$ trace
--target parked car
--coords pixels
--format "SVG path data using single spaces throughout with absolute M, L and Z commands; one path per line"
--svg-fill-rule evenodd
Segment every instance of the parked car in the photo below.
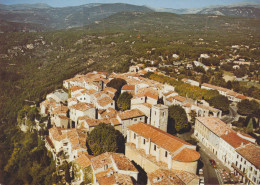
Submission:
M 215 167 L 216 169 L 216 163 L 214 159 L 209 159 L 209 161 L 214 169 Z

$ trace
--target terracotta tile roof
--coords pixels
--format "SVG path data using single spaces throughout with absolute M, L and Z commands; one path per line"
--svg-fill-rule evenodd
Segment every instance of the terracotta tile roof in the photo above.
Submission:
M 118 115 L 120 118 L 121 119 L 123 120 L 132 118 L 136 117 L 145 116 L 145 114 L 141 111 L 138 109 L 131 109 L 133 110 L 129 110 L 122 112 L 121 111 Z
M 237 149 L 236 150 L 236 151 L 251 163 L 255 166 L 258 168 L 256 169 L 260 169 L 260 162 L 259 158 L 260 154 L 260 146 L 255 144 L 250 143 L 248 144 L 243 146 Z
M 117 111 L 114 109 L 110 107 L 108 109 L 104 110 L 99 110 L 99 115 L 100 113 L 101 118 L 105 119 L 106 118 L 111 118 L 109 119 L 114 118 L 116 118 L 118 111 Z
M 170 91 L 162 94 L 167 97 L 168 96 L 174 93 L 177 93 L 174 91 Z
M 142 88 L 138 89 L 138 93 L 136 94 L 140 94 L 136 96 L 142 97 L 140 96 L 145 96 L 158 100 L 159 96 L 158 91 L 155 89 L 150 87 L 148 88 Z
M 68 110 L 68 107 L 61 104 L 55 104 L 51 111 L 50 110 L 51 114 L 62 114 L 62 113 L 66 114 Z
M 84 154 L 82 154 L 77 158 L 75 159 L 76 163 L 82 168 L 84 169 L 85 168 L 91 165 L 91 162 L 88 156 Z
M 117 90 L 111 87 L 106 87 L 106 89 L 105 87 L 103 91 L 108 92 L 116 93 L 117 91 Z
M 200 178 L 196 175 L 192 173 L 186 171 L 178 170 L 170 170 L 173 171 L 176 175 L 176 176 L 180 178 L 185 184 L 189 184 L 192 180 L 197 179 L 198 179 Z
M 67 103 L 75 101 L 76 103 L 77 101 L 77 99 L 75 98 L 69 98 L 67 101 L 69 102 Z
M 229 89 L 217 86 L 210 84 L 204 83 L 200 86 L 203 86 L 213 89 L 225 92 L 230 91 Z
M 236 97 L 237 95 L 237 93 L 233 91 L 232 92 L 231 90 L 227 92 L 227 95 Z
M 177 95 L 173 97 L 174 99 L 180 102 L 182 102 L 186 101 L 186 98 L 178 95 Z
M 70 107 L 71 109 L 75 109 L 81 111 L 85 111 L 89 109 L 94 108 L 94 105 L 93 104 L 85 103 L 80 103 L 76 104 Z
M 74 86 L 70 87 L 71 92 L 73 92 L 79 90 L 85 90 L 85 88 L 78 86 Z
M 119 170 L 128 171 L 133 171 L 138 172 L 138 171 L 135 167 L 125 155 L 120 153 L 110 153 L 110 154 L 116 165 Z
M 185 149 L 185 144 L 186 145 L 192 146 L 192 145 L 182 140 L 159 129 L 147 124 L 139 122 L 130 126 L 127 128 L 142 136 L 147 139 L 151 139 L 151 143 L 152 142 L 161 147 L 172 153 L 176 152 L 178 150 L 182 147 L 184 147 L 181 151 L 178 152 L 178 153 Z M 199 154 L 196 154 L 196 151 L 192 152 L 185 150 L 189 153 L 183 157 L 184 160 L 188 160 L 189 159 L 188 154 L 192 154 L 193 157 L 190 157 L 190 159 L 195 160 L 195 158 L 199 157 Z M 180 160 L 182 159 L 181 156 L 179 156 L 175 155 L 177 156 L 176 160 Z M 183 152 L 182 155 L 184 155 Z
M 55 127 L 53 127 L 49 129 L 49 132 L 51 136 L 52 136 L 54 140 L 60 141 L 66 138 L 66 135 L 63 135 L 61 131 L 61 128 Z
M 196 161 L 200 158 L 200 154 L 197 151 L 187 148 L 184 149 L 180 151 L 182 152 L 180 152 L 175 156 L 173 158 L 174 160 L 179 161 Z
M 103 107 L 114 102 L 110 97 L 105 97 L 103 98 L 98 100 L 97 103 L 101 106 Z
M 250 143 L 249 141 L 238 136 L 236 132 L 234 131 L 230 131 L 228 132 L 227 132 L 220 137 L 225 140 L 228 143 L 235 148 L 237 148 L 241 146 L 243 143 L 244 145 Z
M 113 118 L 111 119 L 110 120 L 112 125 L 114 126 L 121 125 L 121 124 L 117 118 Z
M 95 157 L 94 156 L 91 160 L 92 165 L 94 169 L 95 170 L 96 170 L 108 164 L 111 164 L 112 162 L 110 155 L 111 154 L 107 152 L 105 153 L 104 153 Z
M 121 90 L 130 90 L 134 91 L 135 89 L 135 85 L 124 85 Z
M 190 103 L 186 103 L 182 106 L 187 107 L 191 107 L 193 105 Z
M 183 77 L 182 81 L 185 82 L 189 80 L 190 79 L 184 78 Z
M 110 168 L 106 170 L 98 173 L 96 174 L 95 175 L 97 180 L 99 184 L 100 185 L 115 185 L 116 183 L 116 182 L 113 169 L 111 168 Z
M 228 125 L 219 119 L 214 117 L 197 117 L 196 119 L 202 123 L 204 125 L 210 130 L 217 135 L 220 136 L 224 135 L 227 132 L 231 132 L 232 130 Z
M 150 181 L 151 185 L 168 185 L 172 184 L 177 185 L 185 185 L 185 183 L 178 177 L 176 175 L 173 171 L 163 169 L 159 169 L 149 174 L 148 175 L 149 183 Z
M 124 154 L 116 153 L 107 152 L 92 158 L 91 161 L 92 165 L 94 169 L 95 170 L 96 170 L 103 167 L 103 166 L 108 165 L 114 163 L 117 167 L 118 170 L 129 171 L 131 171 L 138 172 L 138 171 L 135 167 L 130 161 Z
M 61 119 L 66 120 L 70 120 L 70 118 L 67 118 L 69 117 L 62 115 L 57 116 Z
M 237 94 L 236 98 L 241 99 L 242 99 L 242 100 L 247 98 L 247 97 L 241 94 Z
M 54 127 L 53 127 L 49 129 L 49 132 L 51 136 L 52 136 L 54 140 L 59 141 L 66 139 L 68 139 L 72 146 L 72 149 L 77 149 L 82 148 L 86 149 L 86 135 L 79 130 L 75 129 L 65 129 Z
M 142 105 L 149 108 L 152 108 L 152 105 L 148 103 L 141 103 L 137 104 L 134 105 Z

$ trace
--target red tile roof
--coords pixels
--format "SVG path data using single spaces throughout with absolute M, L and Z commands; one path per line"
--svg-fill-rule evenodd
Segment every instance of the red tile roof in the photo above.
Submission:
M 155 171 L 149 174 L 148 173 L 148 178 L 151 185 L 168 185 L 172 184 L 177 185 L 185 185 L 185 183 L 181 181 L 181 179 L 177 177 L 175 173 L 172 171 L 163 169 L 159 169 Z
M 122 90 L 130 90 L 134 91 L 135 89 L 135 85 L 124 85 L 122 88 Z
M 89 109 L 94 108 L 94 105 L 93 104 L 85 103 L 80 103 L 76 104 L 70 107 L 72 109 L 80 110 L 81 111 L 85 111 Z
M 235 148 L 237 148 L 241 146 L 242 144 L 246 144 L 250 143 L 249 141 L 238 136 L 236 132 L 234 131 L 230 131 L 221 136 L 221 138 L 225 140 L 228 143 Z
M 174 99 L 180 102 L 184 102 L 186 99 L 187 98 L 177 95 L 173 97 Z
M 237 149 L 236 150 L 236 151 L 251 163 L 257 167 L 259 170 L 260 168 L 260 162 L 259 158 L 260 154 L 260 146 L 255 144 L 250 143 L 248 144 L 243 146 Z
M 180 151 L 182 152 L 180 152 L 175 156 L 173 158 L 174 160 L 179 161 L 196 161 L 200 158 L 200 154 L 197 151 L 187 148 L 184 149 Z
M 103 107 L 114 102 L 110 97 L 105 97 L 103 98 L 98 100 L 97 103 L 101 106 Z
M 121 119 L 123 120 L 132 118 L 136 117 L 145 116 L 145 114 L 141 111 L 138 109 L 131 109 L 133 110 L 129 110 L 122 112 L 121 111 L 118 115 L 120 118 Z
M 220 136 L 224 135 L 227 132 L 231 132 L 232 130 L 228 125 L 219 119 L 215 117 L 197 117 L 196 119 L 204 125 L 210 130 L 217 135 Z
M 76 157 L 76 160 L 75 160 L 77 164 L 79 164 L 80 167 L 84 169 L 85 168 L 91 165 L 91 160 L 90 162 L 89 156 L 88 156 L 84 154 L 80 155 L 77 159 Z
M 173 153 L 180 149 L 181 147 L 185 147 L 185 145 L 189 145 L 192 146 L 192 145 L 184 141 L 179 138 L 169 134 L 159 129 L 147 124 L 141 122 L 137 123 L 130 126 L 127 128 L 142 136 L 147 139 L 151 139 L 151 143 L 152 142 L 168 151 Z M 192 161 L 197 160 L 201 156 L 195 151 L 193 152 L 188 149 L 183 152 L 188 151 L 187 155 L 183 153 L 182 154 L 184 157 L 177 155 L 176 160 L 184 161 L 188 161 L 190 160 Z M 189 154 L 193 156 L 188 157 Z M 183 149 L 179 151 L 180 153 Z

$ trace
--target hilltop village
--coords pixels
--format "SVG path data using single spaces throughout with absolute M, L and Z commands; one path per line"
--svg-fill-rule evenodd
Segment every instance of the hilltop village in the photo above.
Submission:
M 197 184 L 205 184 L 199 165 L 201 156 L 197 146 L 167 132 L 169 128 L 169 106 L 176 105 L 182 107 L 187 115 L 188 121 L 192 120 L 191 112 L 196 112 L 195 124 L 191 126 L 194 130 L 193 136 L 197 141 L 215 155 L 218 160 L 237 177 L 239 183 L 260 184 L 260 165 L 259 161 L 260 147 L 256 143 L 256 139 L 247 134 L 233 130 L 231 125 L 222 121 L 222 111 L 211 106 L 204 100 L 195 100 L 179 95 L 175 90 L 175 86 L 146 78 L 145 74 L 151 72 L 162 75 L 155 66 L 144 68 L 143 63 L 130 67 L 129 72 L 121 74 L 117 73 L 91 72 L 84 75 L 79 75 L 63 81 L 63 88 L 55 91 L 47 95 L 45 100 L 40 105 L 40 113 L 42 117 L 49 117 L 48 133 L 43 137 L 46 147 L 56 162 L 56 166 L 62 165 L 65 161 L 72 164 L 70 172 L 74 174 L 73 184 L 89 183 L 98 184 Z M 125 137 L 125 149 L 123 153 L 106 152 L 100 155 L 95 156 L 90 153 L 86 142 L 90 133 L 100 124 L 111 125 Z M 230 101 L 240 102 L 248 97 L 227 89 L 205 83 L 201 85 L 195 81 L 183 78 L 183 82 L 209 90 L 215 90 L 227 97 Z M 131 95 L 130 106 L 124 110 L 118 107 L 118 97 L 125 93 Z M 126 82 L 118 90 L 109 85 L 114 80 Z M 23 125 L 22 129 L 26 130 L 27 126 Z M 38 124 L 35 129 L 40 129 Z

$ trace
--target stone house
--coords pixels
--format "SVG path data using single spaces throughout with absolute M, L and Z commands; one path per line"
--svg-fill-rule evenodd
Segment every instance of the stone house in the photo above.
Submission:
M 98 156 L 92 158 L 91 161 L 91 165 L 93 172 L 93 184 L 104 185 L 125 184 L 136 184 L 138 176 L 138 171 L 135 167 L 130 161 L 124 154 L 106 152 Z
M 200 155 L 196 150 L 196 146 L 190 144 L 157 128 L 147 124 L 139 122 L 139 123 L 129 126 L 127 130 L 127 141 L 126 145 L 125 154 L 128 158 L 134 161 L 144 169 L 147 173 L 151 173 L 160 168 L 165 169 L 171 170 L 173 169 L 186 171 L 191 173 L 196 174 L 197 169 L 197 165 Z
M 167 185 L 171 184 L 186 185 L 198 185 L 199 183 L 199 177 L 196 175 L 192 173 L 180 170 L 173 170 L 159 169 L 149 174 L 148 175 L 148 185 Z
M 141 111 L 137 109 L 133 109 L 131 110 L 127 110 L 123 112 L 119 112 L 116 118 L 118 119 L 118 120 L 122 125 L 122 133 L 125 137 L 126 136 L 126 132 L 127 128 L 128 127 L 133 124 L 137 123 L 141 121 L 141 122 L 145 122 L 146 118 L 144 113 Z
M 70 118 L 72 121 L 72 128 L 76 128 L 78 125 L 78 118 L 83 116 L 87 116 L 94 119 L 96 118 L 96 109 L 93 104 L 83 103 L 79 103 L 70 107 L 70 113 L 69 111 Z

